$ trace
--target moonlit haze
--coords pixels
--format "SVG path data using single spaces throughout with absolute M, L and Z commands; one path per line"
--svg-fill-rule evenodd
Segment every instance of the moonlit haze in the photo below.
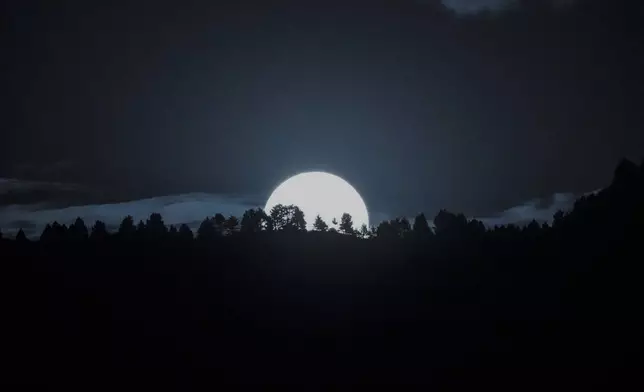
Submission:
M 343 213 L 349 213 L 352 217 L 354 224 L 354 229 L 360 228 L 362 224 L 369 226 L 369 220 L 367 208 L 359 193 L 347 182 L 338 176 L 323 172 L 306 172 L 294 176 L 283 182 L 273 191 L 266 204 L 265 209 L 268 213 L 276 204 L 289 205 L 296 205 L 304 212 L 308 230 L 312 229 L 315 218 L 318 214 L 331 227 L 334 218 L 339 222 Z

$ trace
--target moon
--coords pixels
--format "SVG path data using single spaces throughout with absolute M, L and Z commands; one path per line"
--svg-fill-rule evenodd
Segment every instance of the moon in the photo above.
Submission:
M 332 224 L 334 217 L 339 222 L 343 213 L 349 213 L 352 217 L 354 229 L 358 229 L 364 224 L 369 226 L 369 219 L 367 207 L 359 193 L 346 180 L 329 173 L 316 171 L 300 173 L 285 180 L 273 191 L 265 205 L 265 210 L 267 214 L 277 204 L 298 206 L 304 214 L 307 222 L 307 229 L 312 230 L 315 218 L 318 214 L 331 228 L 338 228 Z

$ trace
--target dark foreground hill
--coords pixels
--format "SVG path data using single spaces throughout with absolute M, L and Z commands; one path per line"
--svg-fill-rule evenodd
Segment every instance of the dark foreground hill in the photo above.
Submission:
M 644 170 L 628 161 L 618 167 L 613 183 L 602 192 L 579 200 L 570 214 L 558 214 L 551 226 L 506 227 L 482 231 L 455 220 L 428 237 L 383 235 L 367 240 L 334 233 L 280 232 L 241 233 L 208 241 L 160 238 L 121 239 L 116 236 L 72 241 L 3 241 L 1 246 L 2 328 L 2 383 L 49 385 L 77 384 L 92 389 L 139 382 L 149 388 L 157 384 L 185 389 L 200 385 L 216 386 L 274 384 L 301 386 L 339 385 L 347 387 L 378 383 L 476 388 L 494 384 L 520 389 L 603 387 L 614 389 L 618 384 L 634 382 L 642 362 L 644 250 Z

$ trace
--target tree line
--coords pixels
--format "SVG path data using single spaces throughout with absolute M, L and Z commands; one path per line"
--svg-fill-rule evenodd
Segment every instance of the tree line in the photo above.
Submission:
M 404 217 L 385 220 L 369 228 L 364 224 L 356 230 L 350 213 L 343 213 L 338 221 L 335 217 L 329 226 L 318 214 L 313 221 L 313 231 L 335 233 L 364 239 L 407 240 L 458 239 L 482 237 L 488 235 L 494 236 L 521 235 L 533 237 L 563 228 L 580 228 L 580 222 L 591 223 L 590 218 L 603 217 L 611 211 L 620 211 L 628 205 L 635 209 L 635 216 L 643 219 L 641 201 L 644 168 L 624 159 L 616 169 L 613 181 L 609 187 L 595 194 L 583 196 L 576 201 L 570 212 L 558 211 L 553 216 L 552 224 L 533 221 L 523 226 L 511 224 L 487 228 L 479 219 L 467 219 L 462 213 L 456 214 L 443 209 L 438 212 L 431 226 L 424 213 L 419 213 L 411 222 Z M 304 213 L 298 206 L 277 204 L 268 213 L 261 208 L 252 208 L 245 211 L 241 219 L 232 215 L 226 218 L 221 212 L 204 218 L 195 233 L 187 224 L 175 225 L 166 225 L 161 214 L 153 213 L 144 221 L 135 222 L 132 216 L 125 216 L 115 233 L 110 233 L 105 222 L 97 219 L 89 228 L 80 216 L 69 226 L 55 222 L 46 225 L 39 238 L 40 242 L 50 242 L 92 240 L 97 241 L 113 238 L 128 240 L 151 240 L 174 239 L 186 241 L 198 240 L 205 241 L 223 237 L 271 232 L 293 233 L 306 231 L 307 223 Z M 14 239 L 18 242 L 28 241 L 22 228 Z M 615 200 L 615 198 L 626 199 L 627 203 Z M 604 211 L 603 215 L 595 211 Z
M 187 224 L 173 225 L 166 225 L 161 214 L 153 213 L 144 221 L 135 222 L 133 217 L 129 215 L 122 220 L 116 232 L 111 233 L 103 221 L 97 220 L 89 227 L 80 216 L 71 225 L 61 224 L 56 221 L 47 224 L 40 235 L 39 241 L 46 242 L 92 240 L 103 240 L 109 237 L 129 240 L 158 239 L 169 238 L 185 240 L 204 240 L 241 234 L 255 234 L 263 232 L 306 232 L 307 224 L 304 214 L 298 206 L 277 204 L 268 214 L 261 208 L 252 208 L 245 211 L 241 219 L 233 215 L 226 217 L 220 213 L 204 218 L 195 233 Z M 434 219 L 435 228 L 431 227 L 424 213 L 418 214 L 412 222 L 403 217 L 382 221 L 379 225 L 368 227 L 365 223 L 358 229 L 354 228 L 353 217 L 348 213 L 343 213 L 339 221 L 334 218 L 329 226 L 318 214 L 313 221 L 313 231 L 322 232 L 337 233 L 364 239 L 374 238 L 429 239 L 439 232 L 456 229 L 482 233 L 487 230 L 482 222 L 475 219 L 469 220 L 462 214 L 454 214 L 442 209 Z M 14 239 L 19 242 L 29 241 L 21 228 Z M 493 230 L 520 230 L 517 226 L 510 225 L 496 228 Z M 544 228 L 548 227 L 547 223 L 540 227 L 536 221 L 527 226 L 531 231 L 535 226 Z

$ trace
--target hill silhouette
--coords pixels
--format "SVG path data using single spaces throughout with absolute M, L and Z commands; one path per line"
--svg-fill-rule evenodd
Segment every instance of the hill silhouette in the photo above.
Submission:
M 555 214 L 552 225 L 534 222 L 524 227 L 509 225 L 488 229 L 480 222 L 441 209 L 430 226 L 422 213 L 411 223 L 405 217 L 384 222 L 375 228 L 350 231 L 350 216 L 342 216 L 339 232 L 316 220 L 316 231 L 306 232 L 302 214 L 296 206 L 280 206 L 276 211 L 249 210 L 241 217 L 206 216 L 195 236 L 187 226 L 167 227 L 159 213 L 137 224 L 126 216 L 117 233 L 109 233 L 103 222 L 84 223 L 80 218 L 68 227 L 52 221 L 37 241 L 0 239 L 4 342 L 2 352 L 6 382 L 45 385 L 81 383 L 98 387 L 135 380 L 149 385 L 170 382 L 184 389 L 204 384 L 216 386 L 275 384 L 297 386 L 388 384 L 471 387 L 486 381 L 520 387 L 566 380 L 576 387 L 626 379 L 626 369 L 641 365 L 643 268 L 644 212 L 644 167 L 625 160 L 617 166 L 612 183 L 602 191 L 577 199 L 573 211 Z

